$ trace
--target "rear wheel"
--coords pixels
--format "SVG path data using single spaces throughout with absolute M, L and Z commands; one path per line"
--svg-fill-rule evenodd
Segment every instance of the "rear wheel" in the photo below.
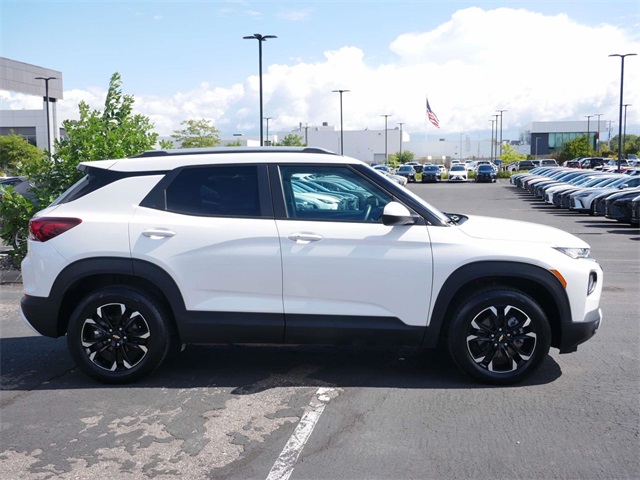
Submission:
M 71 317 L 67 333 L 68 348 L 77 365 L 88 375 L 104 383 L 125 383 L 137 380 L 153 371 L 162 363 L 168 352 L 170 343 L 170 332 L 166 314 L 154 299 L 138 291 L 125 287 L 110 287 L 95 291 L 84 298 L 78 305 Z
M 535 371 L 548 354 L 550 346 L 551 334 L 549 323 L 543 310 L 532 298 L 520 291 L 508 289 L 493 289 L 480 292 L 468 298 L 454 314 L 448 333 L 448 346 L 450 354 L 460 369 L 483 382 L 497 384 L 513 384 L 521 381 Z

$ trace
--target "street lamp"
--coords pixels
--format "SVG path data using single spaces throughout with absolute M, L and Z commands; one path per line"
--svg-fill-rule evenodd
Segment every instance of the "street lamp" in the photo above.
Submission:
M 490 162 L 493 162 L 494 148 L 494 124 L 495 120 L 491 119 L 490 118 L 491 126 L 491 135 L 490 154 Z
M 584 116 L 586 117 L 588 122 L 587 131 L 587 141 L 591 146 L 590 137 L 590 118 L 594 116 L 595 115 L 588 115 Z
M 617 170 L 620 171 L 621 167 L 622 143 L 622 120 L 623 98 L 624 67 L 624 61 L 625 57 L 629 56 L 633 56 L 638 55 L 635 53 L 631 53 L 627 54 L 612 54 L 608 57 L 612 57 L 616 56 L 621 58 L 621 69 L 620 92 L 619 122 L 618 154 L 618 166 Z
M 535 142 L 535 157 L 538 158 L 538 142 L 540 139 L 540 137 L 536 137 Z
M 600 141 L 599 143 L 600 127 L 600 117 L 604 114 L 596 114 L 594 115 L 598 117 L 597 130 L 598 130 L 597 133 L 596 140 L 597 138 L 596 148 L 596 152 L 599 153 L 599 147 Z
M 625 104 L 624 107 L 624 122 L 623 139 L 622 146 L 623 152 L 625 151 L 626 137 L 626 133 L 627 113 L 627 107 L 632 105 L 630 104 Z
M 350 92 L 350 90 L 338 89 L 340 90 L 332 90 L 333 93 L 339 93 L 340 95 L 340 155 L 343 155 L 343 140 L 344 136 L 343 129 L 343 105 L 342 96 L 344 92 Z
M 400 133 L 399 150 L 399 154 L 401 158 L 402 156 L 402 151 L 403 133 L 402 135 L 403 129 L 403 125 L 406 123 L 401 122 L 397 124 L 400 126 Z
M 268 146 L 272 145 L 271 144 L 269 140 L 269 120 L 270 120 L 274 117 L 264 117 L 264 120 L 266 120 L 266 141 Z
M 499 111 L 500 117 L 500 133 L 499 142 L 500 148 L 499 153 L 500 151 L 500 156 L 502 156 L 502 134 L 503 116 L 503 112 L 507 112 L 507 110 L 497 110 L 498 113 Z
M 388 161 L 387 148 L 387 118 L 391 116 L 390 114 L 383 114 L 382 117 L 385 117 L 385 163 L 389 162 Z
M 50 131 L 51 133 L 50 125 L 49 102 L 49 81 L 52 80 L 57 79 L 57 77 L 35 77 L 35 79 L 41 80 L 45 80 L 45 102 L 46 106 L 47 134 L 48 150 L 50 156 L 51 154 L 51 138 Z
M 259 51 L 259 89 L 260 111 L 260 146 L 264 146 L 263 133 L 263 124 L 262 120 L 263 116 L 263 92 L 262 69 L 262 42 L 263 42 L 270 38 L 278 38 L 273 35 L 262 35 L 257 33 L 250 36 L 244 36 L 243 39 L 255 39 L 258 41 Z
M 501 115 L 495 114 L 494 113 L 495 121 L 495 148 L 495 153 L 494 151 L 495 157 L 490 158 L 490 162 L 493 164 L 495 159 L 498 155 L 498 143 L 497 145 L 498 139 L 498 117 Z

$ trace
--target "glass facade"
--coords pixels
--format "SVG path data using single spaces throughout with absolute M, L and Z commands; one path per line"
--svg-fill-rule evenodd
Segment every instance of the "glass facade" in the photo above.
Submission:
M 549 139 L 548 144 L 548 148 L 549 152 L 553 152 L 560 151 L 565 143 L 576 139 L 576 138 L 585 136 L 587 132 L 560 132 L 556 133 L 549 133 L 548 136 Z M 589 135 L 590 144 L 595 147 L 596 132 L 590 132 Z

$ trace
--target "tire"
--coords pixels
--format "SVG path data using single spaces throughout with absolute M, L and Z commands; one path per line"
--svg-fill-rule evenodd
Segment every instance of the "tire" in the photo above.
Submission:
M 167 316 L 158 303 L 144 293 L 124 287 L 109 287 L 92 292 L 79 303 L 70 318 L 67 334 L 67 343 L 72 358 L 84 373 L 103 383 L 116 384 L 132 382 L 141 378 L 155 370 L 164 360 L 169 350 L 171 339 Z
M 521 291 L 504 288 L 497 288 L 479 292 L 468 298 L 454 313 L 449 327 L 447 341 L 449 352 L 455 364 L 466 373 L 485 383 L 504 385 L 518 383 L 534 372 L 548 354 L 551 341 L 551 332 L 548 319 L 540 306 L 530 297 Z

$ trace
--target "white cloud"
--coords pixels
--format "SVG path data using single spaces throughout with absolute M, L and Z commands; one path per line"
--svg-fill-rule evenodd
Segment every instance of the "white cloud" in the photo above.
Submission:
M 299 21 L 308 19 L 311 15 L 314 9 L 309 8 L 302 10 L 289 10 L 281 11 L 278 15 L 279 18 L 290 21 Z
M 331 90 L 348 89 L 343 97 L 345 129 L 384 128 L 383 114 L 390 114 L 389 127 L 403 121 L 405 131 L 423 132 L 425 128 L 425 95 L 440 119 L 441 134 L 462 132 L 487 131 L 496 109 L 506 109 L 503 119 L 504 129 L 516 129 L 532 121 L 553 120 L 583 120 L 585 115 L 603 114 L 602 120 L 618 120 L 620 59 L 607 57 L 613 53 L 640 52 L 637 32 L 630 33 L 606 24 L 591 26 L 579 24 L 565 15 L 548 16 L 521 9 L 500 8 L 490 11 L 474 7 L 455 12 L 448 21 L 429 31 L 404 33 L 388 45 L 396 60 L 388 64 L 375 65 L 367 61 L 367 52 L 355 45 L 324 52 L 324 59 L 314 62 L 291 60 L 289 64 L 266 64 L 263 71 L 264 115 L 272 117 L 270 131 L 289 130 L 300 124 L 317 125 L 324 121 L 339 127 L 339 96 Z M 191 90 L 161 98 L 135 93 L 136 110 L 151 117 L 159 134 L 167 135 L 179 127 L 180 122 L 192 118 L 209 118 L 224 134 L 257 132 L 259 128 L 258 79 L 257 74 L 231 86 L 217 88 L 203 82 Z M 58 105 L 59 119 L 77 113 L 77 104 L 82 98 L 95 108 L 101 108 L 105 91 L 65 91 L 65 100 Z M 625 102 L 640 107 L 640 59 L 640 55 L 625 61 Z M 25 99 L 16 97 L 10 103 L 12 108 L 24 108 Z M 637 113 L 628 117 L 629 125 L 639 123 Z

